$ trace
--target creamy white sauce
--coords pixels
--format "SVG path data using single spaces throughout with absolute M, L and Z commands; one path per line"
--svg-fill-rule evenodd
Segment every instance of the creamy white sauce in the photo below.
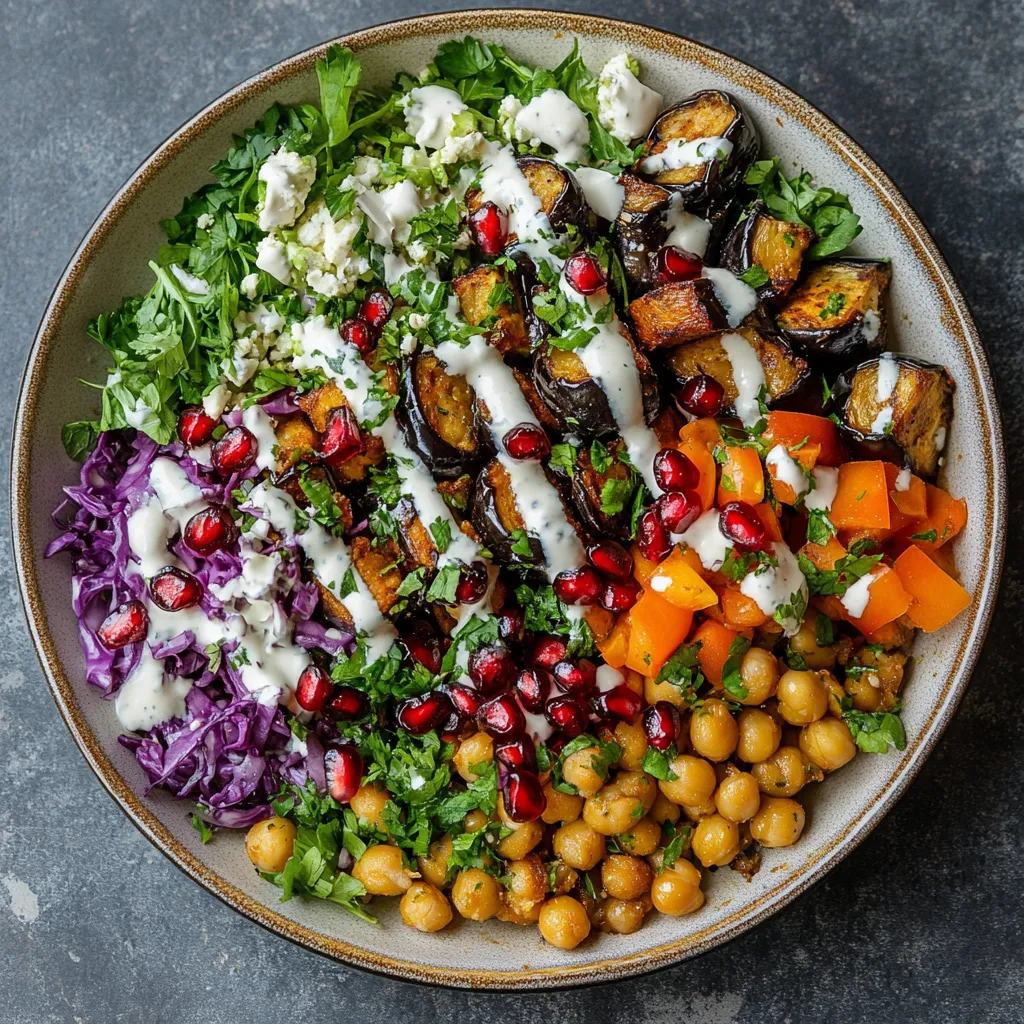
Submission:
M 837 491 L 839 472 L 837 468 L 825 466 L 815 466 L 812 472 L 814 479 L 814 487 L 804 498 L 805 509 L 816 510 L 830 511 Z
M 870 598 L 869 589 L 874 580 L 874 575 L 870 573 L 861 578 L 851 585 L 841 599 L 842 606 L 853 619 L 862 617 L 868 605 Z
M 598 168 L 582 166 L 572 173 L 582 188 L 588 205 L 601 217 L 609 221 L 615 221 L 621 211 L 625 198 L 625 191 L 617 176 Z
M 172 264 L 170 268 L 174 276 L 189 294 L 204 295 L 208 294 L 209 289 L 207 284 L 203 279 L 193 275 L 185 270 L 177 264 Z
M 285 285 L 291 281 L 291 266 L 288 260 L 286 249 L 282 241 L 271 234 L 261 239 L 257 246 L 256 266 Z
M 877 339 L 880 330 L 881 322 L 879 314 L 873 310 L 869 309 L 864 312 L 862 323 L 860 329 L 860 337 L 869 344 Z
M 258 446 L 256 464 L 259 469 L 273 470 L 275 464 L 275 452 L 277 444 L 277 440 L 271 419 L 259 404 L 254 404 L 243 411 L 243 425 L 255 436 Z
M 454 128 L 454 116 L 469 109 L 455 91 L 438 85 L 428 85 L 411 90 L 404 112 L 408 133 L 413 135 L 418 146 L 435 149 L 441 148 Z
M 258 179 L 265 184 L 265 196 L 259 214 L 259 229 L 266 232 L 278 227 L 287 227 L 293 224 L 303 211 L 308 194 L 316 175 L 316 159 L 311 156 L 301 157 L 296 153 L 282 148 L 265 160 L 258 173 Z
M 728 551 L 734 546 L 732 540 L 723 534 L 720 528 L 720 512 L 716 509 L 709 509 L 703 513 L 689 528 L 680 535 L 673 535 L 673 540 L 680 540 L 695 551 L 705 569 L 713 571 L 720 569 L 725 561 Z
M 895 481 L 895 490 L 902 493 L 910 489 L 912 475 L 910 466 L 903 466 L 897 474 Z
M 647 174 L 657 174 L 667 170 L 673 170 L 685 167 L 699 166 L 713 159 L 727 159 L 734 148 L 732 141 L 720 137 L 695 139 L 690 141 L 679 139 L 672 139 L 661 152 L 647 157 L 641 163 L 641 170 Z
M 876 400 L 880 403 L 887 403 L 892 396 L 897 384 L 900 370 L 894 354 L 887 352 L 879 357 L 876 382 Z
M 762 565 L 742 578 L 740 592 L 755 602 L 763 613 L 773 617 L 778 609 L 794 604 L 805 608 L 809 597 L 807 582 L 792 551 L 782 542 L 769 543 L 769 550 L 778 562 L 777 566 Z M 792 614 L 783 617 L 780 622 L 786 635 L 792 636 L 800 629 L 800 619 Z
M 726 314 L 728 325 L 735 328 L 757 307 L 757 291 L 726 269 L 704 267 L 701 273 L 702 277 L 711 281 L 716 295 Z
M 624 52 L 609 60 L 600 72 L 598 94 L 599 120 L 610 133 L 626 144 L 637 138 L 647 135 L 664 105 L 663 96 L 640 82 L 630 67 L 627 56 Z
M 585 115 L 566 93 L 556 89 L 549 89 L 534 98 L 516 114 L 515 122 L 523 132 L 556 150 L 555 159 L 563 163 L 581 163 L 585 158 L 585 149 L 590 137 L 589 124 Z
M 148 649 L 144 649 L 140 662 L 131 675 L 120 688 L 115 698 L 115 712 L 123 728 L 129 731 L 144 731 L 175 717 L 184 718 L 186 714 L 185 698 L 193 683 L 187 679 L 166 679 L 161 662 L 153 658 Z
M 873 434 L 884 434 L 893 422 L 893 410 L 891 406 L 885 406 L 879 412 L 874 419 L 872 423 L 870 432 Z
M 609 692 L 618 686 L 624 683 L 626 677 L 622 671 L 607 664 L 601 664 L 596 671 L 596 685 L 598 692 L 603 693 Z
M 785 445 L 778 444 L 771 449 L 765 459 L 766 465 L 773 471 L 772 475 L 778 481 L 789 485 L 798 499 L 808 491 L 811 485 L 801 465 L 793 459 Z
M 766 376 L 755 349 L 745 337 L 735 332 L 722 335 L 721 344 L 729 360 L 738 394 L 735 403 L 736 412 L 745 426 L 750 427 L 756 424 L 762 415 L 757 399 L 762 388 L 766 388 Z
M 937 429 L 933 437 L 934 444 L 937 451 L 943 451 L 945 447 L 947 438 L 947 430 L 945 426 L 940 426 Z
M 684 209 L 682 198 L 679 193 L 673 191 L 668 206 L 662 214 L 663 222 L 668 232 L 664 244 L 676 247 L 699 257 L 704 257 L 710 237 L 711 224 L 703 218 Z

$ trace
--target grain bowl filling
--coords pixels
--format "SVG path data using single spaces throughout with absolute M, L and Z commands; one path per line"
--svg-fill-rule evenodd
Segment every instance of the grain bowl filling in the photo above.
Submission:
M 65 448 L 85 465 L 54 517 L 60 532 L 46 554 L 69 556 L 88 681 L 110 701 L 148 783 L 188 801 L 204 843 L 244 829 L 247 857 L 282 898 L 325 899 L 372 923 L 375 897 L 397 896 L 405 923 L 433 933 L 459 917 L 537 926 L 548 944 L 571 950 L 593 932 L 632 933 L 650 913 L 699 913 L 706 868 L 757 873 L 763 850 L 797 843 L 806 820 L 800 793 L 859 756 L 906 746 L 898 711 L 914 631 L 937 631 L 968 606 L 949 544 L 966 525 L 967 505 L 935 484 L 951 424 L 955 384 L 945 368 L 894 354 L 886 298 L 894 268 L 884 254 L 849 256 L 861 223 L 846 197 L 761 148 L 757 126 L 732 94 L 709 88 L 668 107 L 627 53 L 589 70 L 575 44 L 554 70 L 523 65 L 496 44 L 469 38 L 446 43 L 417 75 L 398 74 L 390 90 L 362 89 L 359 60 L 338 46 L 316 63 L 320 105 L 271 106 L 212 169 L 212 181 L 184 201 L 152 263 L 153 288 L 95 319 L 88 333 L 111 354 L 99 419 L 66 424 Z

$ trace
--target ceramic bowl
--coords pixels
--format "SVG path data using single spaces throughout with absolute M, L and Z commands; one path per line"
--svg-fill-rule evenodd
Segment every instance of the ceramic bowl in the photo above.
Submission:
M 479 988 L 543 988 L 613 980 L 657 968 L 707 950 L 761 921 L 811 885 L 867 835 L 911 781 L 953 714 L 978 655 L 994 604 L 1002 560 L 1005 508 L 1005 476 L 999 416 L 986 358 L 963 297 L 933 240 L 893 184 L 868 156 L 822 113 L 765 74 L 703 45 L 650 28 L 596 17 L 525 10 L 481 10 L 414 18 L 361 31 L 342 40 L 361 57 L 366 82 L 385 85 L 398 70 L 419 71 L 443 40 L 469 33 L 493 39 L 523 60 L 554 67 L 577 36 L 586 62 L 595 69 L 625 48 L 640 60 L 648 82 L 673 102 L 700 88 L 725 88 L 737 94 L 762 131 L 765 153 L 782 153 L 788 168 L 805 167 L 850 197 L 865 227 L 853 247 L 855 254 L 892 257 L 891 320 L 898 350 L 948 365 L 957 383 L 954 425 L 947 449 L 946 484 L 969 502 L 970 522 L 957 543 L 957 561 L 974 604 L 949 627 L 916 640 L 916 661 L 905 695 L 906 751 L 885 756 L 860 756 L 824 784 L 807 789 L 808 825 L 798 845 L 765 852 L 763 867 L 750 884 L 729 870 L 710 877 L 705 908 L 679 920 L 652 913 L 642 929 L 628 937 L 595 936 L 570 953 L 543 944 L 536 929 L 466 922 L 429 937 L 402 925 L 395 900 L 382 903 L 380 926 L 366 925 L 330 904 L 296 899 L 284 905 L 248 864 L 240 837 L 222 834 L 204 848 L 189 823 L 188 809 L 161 792 L 143 798 L 144 775 L 117 741 L 118 725 L 112 710 L 84 682 L 66 558 L 43 561 L 42 550 L 54 534 L 48 515 L 78 471 L 65 457 L 58 435 L 63 421 L 96 416 L 94 393 L 75 381 L 103 377 L 102 351 L 85 337 L 89 319 L 150 286 L 146 261 L 162 242 L 158 221 L 177 212 L 182 198 L 208 180 L 207 168 L 272 101 L 294 103 L 316 99 L 314 63 L 326 44 L 284 61 L 226 93 L 181 128 L 143 163 L 96 220 L 56 286 L 29 357 L 17 411 L 12 461 L 13 531 L 20 585 L 35 643 L 61 713 L 91 767 L 138 828 L 186 873 L 240 912 L 283 936 L 343 962 L 404 979 Z

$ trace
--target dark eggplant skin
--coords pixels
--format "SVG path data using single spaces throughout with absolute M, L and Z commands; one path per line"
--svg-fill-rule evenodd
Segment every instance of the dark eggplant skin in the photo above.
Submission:
M 522 528 L 522 519 L 510 488 L 510 482 L 507 472 L 498 460 L 494 459 L 486 464 L 480 471 L 474 483 L 469 505 L 469 518 L 484 545 L 500 562 L 530 565 L 543 565 L 544 553 L 540 541 L 533 536 L 528 537 L 531 556 L 527 558 L 512 550 L 513 529 Z
M 506 273 L 506 279 L 514 294 L 518 309 L 522 315 L 528 337 L 533 350 L 538 347 L 548 338 L 548 325 L 533 310 L 532 300 L 535 292 L 541 287 L 535 263 L 524 250 L 516 248 L 506 254 L 514 264 L 515 269 Z
M 431 353 L 422 352 L 413 357 L 402 380 L 399 402 L 394 412 L 407 444 L 422 459 L 431 473 L 439 479 L 452 480 L 472 471 L 493 454 L 493 444 L 487 424 L 483 422 L 478 402 L 473 401 L 473 428 L 474 444 L 472 450 L 465 450 L 449 443 L 431 426 L 428 409 L 437 409 L 436 397 L 418 395 L 417 370 L 420 359 L 436 359 Z
M 665 215 L 670 203 L 671 192 L 626 171 L 619 178 L 625 192 L 625 201 L 614 226 L 613 241 L 625 273 L 631 299 L 643 294 L 657 283 L 655 264 L 657 253 L 665 243 L 668 233 Z
M 756 159 L 760 148 L 760 140 L 757 130 L 739 102 L 732 94 L 719 90 L 704 90 L 694 94 L 661 114 L 652 127 L 647 139 L 643 156 L 637 165 L 638 172 L 657 184 L 680 193 L 689 208 L 705 206 L 739 184 L 751 163 Z M 647 156 L 656 155 L 675 137 L 688 141 L 702 137 L 722 137 L 733 143 L 733 150 L 725 161 L 714 159 L 705 162 L 702 173 L 687 181 L 686 168 L 649 174 L 643 170 L 643 161 Z M 724 130 L 709 132 L 700 130 L 700 125 L 708 123 L 701 112 L 722 105 L 732 107 L 734 117 Z M 696 131 L 679 132 L 689 121 L 696 121 Z
M 902 384 L 904 372 L 913 374 L 909 390 L 894 391 L 891 401 L 893 412 L 891 433 L 872 433 L 854 406 L 857 398 L 868 392 L 870 409 L 866 410 L 869 416 L 882 406 L 874 395 L 880 358 L 873 358 L 848 369 L 837 378 L 831 390 L 828 411 L 838 417 L 840 428 L 858 458 L 882 459 L 900 466 L 908 465 L 916 476 L 931 480 L 936 474 L 943 448 L 936 444 L 936 433 L 941 429 L 945 439 L 952 423 L 955 382 L 946 367 L 901 355 L 892 355 L 899 369 L 899 380 Z
M 584 192 L 572 172 L 551 160 L 533 156 L 517 158 L 517 163 L 538 199 L 555 232 L 565 232 L 570 224 L 578 228 L 586 235 L 592 234 L 598 219 L 587 203 Z
M 621 512 L 611 515 L 601 510 L 602 488 L 609 479 L 628 480 L 630 475 L 629 468 L 615 457 L 605 473 L 598 473 L 591 460 L 589 445 L 579 447 L 571 478 L 565 469 L 560 467 L 556 472 L 563 485 L 567 487 L 573 510 L 581 526 L 589 537 L 608 537 L 624 541 L 629 541 L 631 507 L 628 501 Z M 608 443 L 608 452 L 614 456 L 624 448 L 624 443 L 617 439 Z

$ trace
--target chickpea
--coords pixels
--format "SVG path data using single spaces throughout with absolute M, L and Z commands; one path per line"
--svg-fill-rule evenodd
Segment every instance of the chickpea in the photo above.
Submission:
M 695 855 L 705 867 L 724 866 L 731 862 L 740 850 L 740 838 L 737 824 L 718 814 L 714 814 L 709 817 L 702 819 L 697 825 L 692 838 L 691 847 Z
M 549 783 L 542 788 L 547 802 L 541 820 L 547 824 L 553 824 L 564 823 L 575 820 L 581 813 L 584 802 L 582 796 L 575 796 L 560 792 Z
M 507 865 L 504 879 L 506 888 L 506 899 L 509 906 L 519 915 L 529 916 L 535 907 L 544 901 L 547 890 L 547 876 L 539 857 L 534 854 L 523 859 L 512 861 Z
M 603 887 L 608 894 L 618 899 L 630 900 L 639 898 L 650 889 L 652 875 L 651 867 L 639 857 L 621 854 L 612 854 L 605 859 L 601 868 L 601 879 Z
M 677 860 L 672 868 L 665 869 L 654 878 L 651 890 L 651 899 L 654 907 L 662 913 L 671 916 L 682 916 L 695 912 L 704 904 L 704 895 L 700 887 L 701 876 L 699 870 L 691 862 L 684 860 Z
M 768 796 L 789 797 L 796 795 L 810 779 L 807 770 L 807 760 L 801 751 L 795 746 L 782 746 L 769 758 L 762 762 L 752 765 L 751 772 L 761 792 Z
M 789 641 L 791 649 L 801 655 L 805 663 L 810 670 L 827 669 L 832 669 L 836 661 L 836 651 L 834 646 L 830 645 L 824 646 L 817 643 L 817 618 L 815 614 L 804 620 L 798 632 Z
M 617 723 L 613 732 L 614 740 L 623 751 L 618 764 L 622 769 L 633 771 L 641 770 L 644 757 L 648 747 L 648 742 L 643 727 L 642 722 L 638 720 L 635 724 L 623 721 Z
M 606 843 L 604 835 L 596 831 L 582 819 L 578 819 L 559 828 L 555 833 L 553 839 L 553 849 L 558 858 L 571 868 L 582 871 L 589 870 L 597 865 L 605 855 Z
M 562 895 L 571 891 L 577 883 L 580 875 L 577 871 L 560 861 L 556 861 L 552 870 L 553 882 L 550 886 L 552 892 L 557 895 Z
M 380 830 L 385 831 L 381 815 L 390 797 L 387 790 L 373 783 L 369 783 L 360 787 L 350 801 L 350 808 L 357 816 Z
M 670 801 L 660 788 L 650 812 L 650 817 L 661 826 L 666 823 L 674 824 L 679 820 L 681 813 L 679 806 Z
M 513 829 L 512 833 L 506 836 L 497 843 L 495 849 L 499 856 L 507 860 L 520 860 L 525 857 L 540 843 L 544 835 L 544 825 L 538 820 L 521 823 L 503 822 L 509 827 Z
M 605 786 L 596 794 L 584 801 L 583 818 L 592 828 L 604 835 L 613 835 L 624 833 L 644 815 L 653 803 L 657 791 L 651 778 L 642 772 L 621 772 L 614 781 Z
M 631 827 L 630 831 L 616 836 L 617 843 L 625 852 L 640 856 L 646 856 L 654 851 L 658 846 L 661 840 L 661 827 L 650 815 L 643 818 Z M 659 798 L 664 799 L 660 793 Z
M 645 678 L 643 694 L 646 705 L 651 705 L 661 701 L 666 701 L 674 705 L 682 711 L 688 710 L 689 705 L 685 699 L 680 688 L 668 682 L 657 683 L 651 678 Z
M 645 898 L 627 901 L 613 898 L 606 900 L 603 905 L 603 911 L 602 930 L 616 934 L 630 934 L 636 931 L 642 926 L 644 918 L 651 906 L 649 895 L 645 894 Z
M 352 876 L 362 883 L 370 895 L 400 896 L 409 889 L 412 880 L 403 862 L 401 850 L 396 846 L 385 844 L 380 844 L 368 848 L 354 866 L 351 872 Z
M 493 739 L 487 733 L 480 731 L 461 741 L 453 757 L 453 764 L 457 772 L 466 782 L 477 780 L 478 776 L 470 766 L 490 763 L 494 757 Z
M 882 704 L 882 692 L 878 681 L 878 677 L 870 673 L 862 673 L 853 678 L 848 678 L 845 683 L 845 691 L 851 697 L 854 708 L 859 711 L 872 712 L 879 710 Z
M 757 812 L 760 802 L 760 793 L 757 781 L 752 774 L 745 772 L 738 772 L 722 780 L 715 795 L 715 805 L 718 812 L 722 817 L 733 822 L 743 822 L 748 820 Z
M 778 748 L 782 733 L 781 726 L 774 716 L 762 709 L 750 708 L 742 710 L 738 717 L 738 741 L 735 754 L 740 760 L 751 764 L 766 760 Z
M 770 652 L 758 647 L 752 647 L 744 654 L 740 664 L 740 675 L 743 687 L 748 691 L 746 697 L 738 702 L 747 705 L 760 705 L 774 695 L 779 678 L 779 664 L 777 658 Z
M 580 902 L 569 896 L 557 896 L 545 903 L 540 912 L 538 926 L 544 941 L 557 948 L 569 950 L 576 948 L 589 934 L 591 926 L 586 910 Z
M 856 755 L 856 747 L 846 722 L 838 718 L 828 717 L 805 726 L 801 733 L 799 744 L 801 751 L 817 766 L 828 772 L 834 771 L 849 762 Z
M 800 838 L 805 822 L 805 815 L 803 807 L 793 799 L 763 796 L 758 812 L 750 822 L 750 833 L 753 839 L 765 848 L 786 847 L 792 845 Z
M 562 769 L 564 780 L 576 788 L 580 796 L 587 798 L 596 794 L 604 784 L 604 777 L 593 768 L 593 758 L 601 753 L 597 746 L 582 749 L 570 755 L 564 760 Z
M 684 805 L 682 809 L 683 813 L 690 821 L 697 822 L 716 813 L 716 805 L 711 797 L 708 800 L 696 805 Z
M 414 882 L 402 897 L 399 907 L 404 923 L 422 932 L 431 933 L 441 930 L 451 922 L 453 916 L 450 904 L 444 894 L 435 886 L 426 882 Z
M 493 876 L 478 868 L 470 868 L 459 872 L 452 887 L 451 898 L 460 915 L 464 918 L 476 921 L 485 921 L 495 916 L 500 906 L 500 885 Z
M 467 814 L 463 820 L 463 825 L 464 831 L 471 833 L 479 831 L 488 825 L 489 820 L 486 814 L 480 809 L 474 809 Z
M 663 780 L 658 783 L 661 793 L 673 803 L 682 806 L 700 805 L 710 799 L 715 790 L 717 781 L 713 766 L 702 758 L 689 755 L 679 755 L 670 763 L 670 770 L 678 777 L 674 780 Z
M 449 862 L 453 849 L 453 841 L 451 835 L 446 835 L 429 846 L 427 857 L 418 857 L 418 866 L 420 873 L 430 884 L 439 888 L 444 887 L 448 872 Z
M 785 721 L 792 725 L 805 725 L 824 716 L 828 707 L 828 690 L 819 674 L 808 671 L 787 670 L 779 681 L 776 694 L 778 701 L 779 713 Z
M 283 870 L 292 855 L 297 832 L 295 825 L 285 818 L 275 817 L 255 823 L 247 832 L 244 848 L 250 860 L 260 872 L 277 873 Z
M 738 726 L 724 701 L 711 698 L 704 701 L 703 707 L 692 715 L 690 722 L 689 736 L 694 752 L 712 761 L 723 761 L 734 753 L 738 740 Z

